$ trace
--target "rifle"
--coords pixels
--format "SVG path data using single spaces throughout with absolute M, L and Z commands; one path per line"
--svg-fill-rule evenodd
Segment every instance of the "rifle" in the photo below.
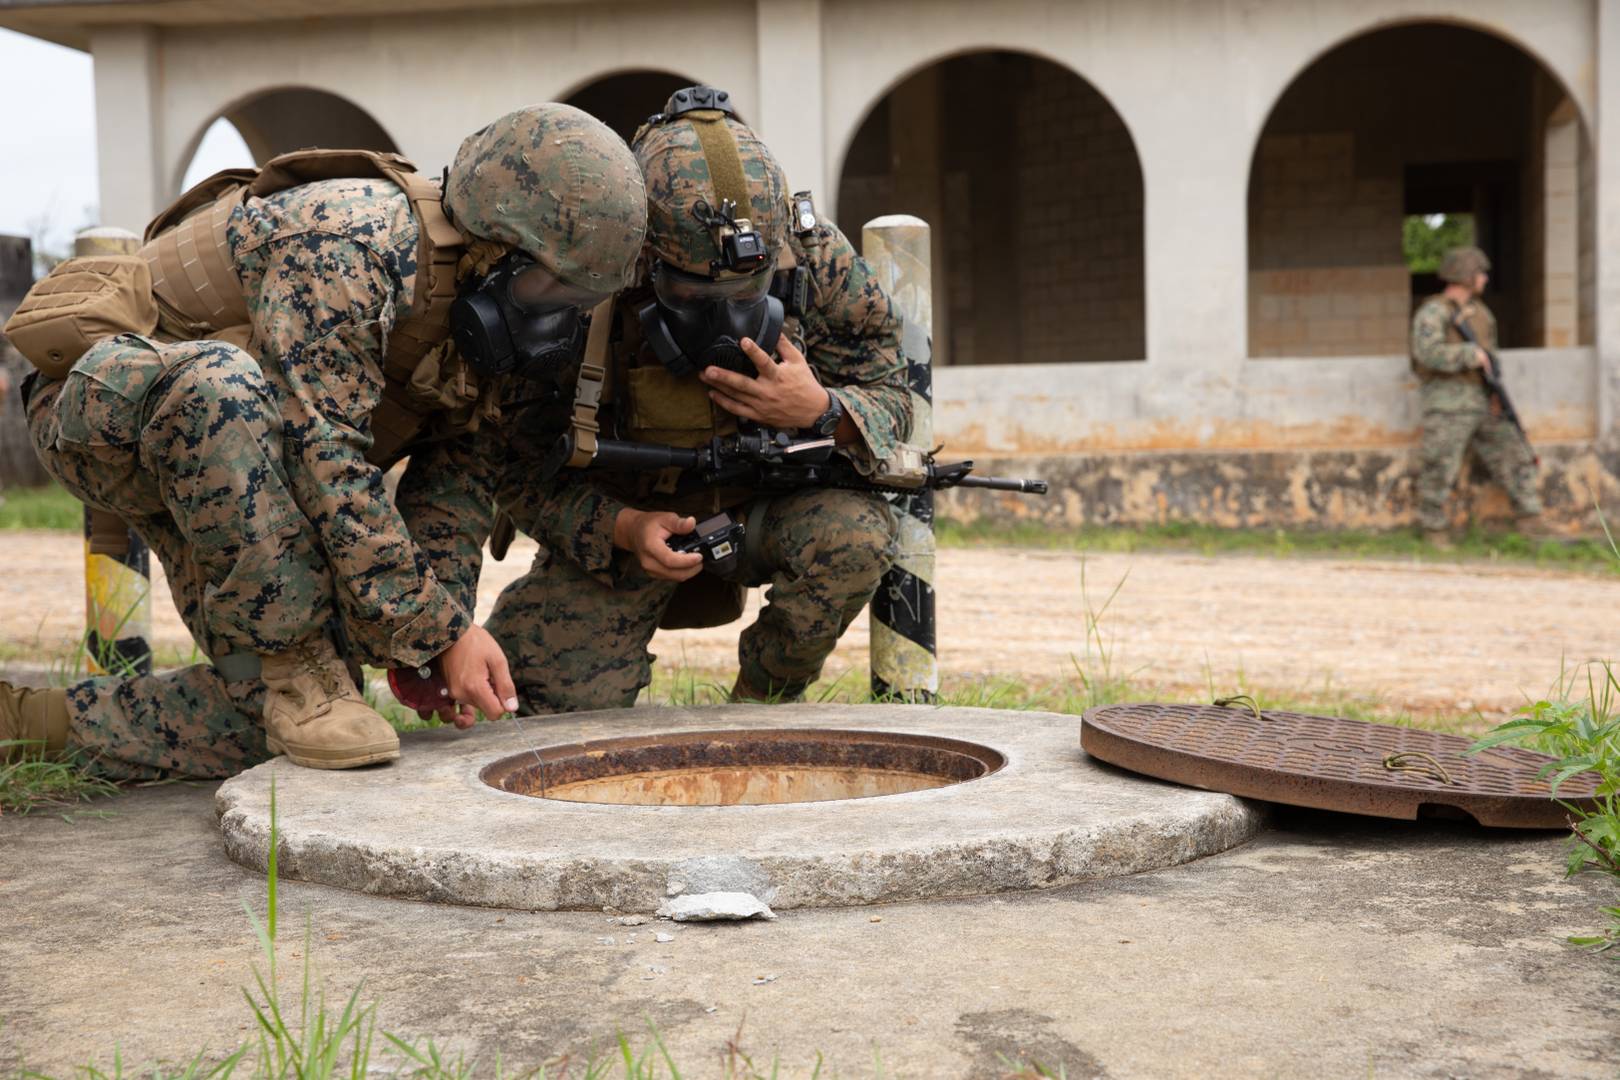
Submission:
M 849 459 L 835 453 L 835 440 L 829 437 L 806 438 L 764 427 L 751 427 L 735 435 L 713 438 L 707 445 L 694 448 L 600 438 L 587 470 L 656 471 L 673 468 L 686 473 L 676 485 L 677 495 L 708 487 L 742 487 L 767 492 L 789 491 L 809 487 L 826 487 L 865 491 L 907 493 L 925 489 L 973 488 L 1045 495 L 1049 490 L 1045 480 L 975 476 L 972 461 L 937 463 L 935 453 L 904 446 L 869 477 L 860 473 Z M 553 455 L 553 460 L 567 460 L 570 447 Z M 572 441 L 572 432 L 563 438 Z
M 1466 341 L 1485 354 L 1489 361 L 1488 367 L 1480 368 L 1480 374 L 1492 401 L 1496 403 L 1501 413 L 1517 431 L 1531 455 L 1533 463 L 1539 466 L 1539 455 L 1529 441 L 1527 433 L 1511 400 L 1502 377 L 1500 362 L 1496 354 L 1482 345 L 1460 312 L 1453 318 L 1453 325 Z

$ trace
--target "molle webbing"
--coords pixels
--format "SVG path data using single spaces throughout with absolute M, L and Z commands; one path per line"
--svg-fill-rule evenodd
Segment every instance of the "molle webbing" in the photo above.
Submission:
M 243 201 L 241 187 L 225 191 L 205 208 L 191 215 L 140 249 L 151 270 L 153 294 L 159 301 L 164 323 L 180 324 L 163 328 L 184 336 L 249 322 L 249 314 L 225 231 L 233 209 Z
M 370 420 L 375 442 L 367 458 L 377 464 L 389 464 L 420 430 L 433 406 L 418 404 L 409 393 L 410 380 L 424 358 L 449 337 L 448 310 L 456 295 L 456 272 L 465 242 L 444 212 L 438 186 L 418 173 L 410 162 L 396 154 L 359 150 L 300 150 L 274 158 L 257 172 L 234 170 L 217 174 L 188 192 L 147 227 L 147 244 L 141 251 L 150 264 L 166 330 L 182 338 L 207 337 L 250 320 L 226 232 L 233 209 L 249 197 L 265 197 L 302 184 L 334 179 L 381 178 L 394 184 L 406 194 L 419 230 L 417 276 L 411 305 L 391 330 L 383 360 L 384 389 Z
M 726 114 L 718 110 L 696 110 L 685 114 L 682 118 L 691 122 L 702 148 L 717 200 L 734 203 L 737 218 L 752 218 L 751 204 L 742 163 L 735 136 L 726 123 Z
M 153 293 L 160 311 L 159 331 L 181 339 L 193 338 L 249 322 L 226 233 L 230 213 L 246 198 L 247 190 L 258 174 L 257 170 L 233 169 L 217 172 L 190 188 L 147 224 L 140 255 L 148 261 L 153 280 Z

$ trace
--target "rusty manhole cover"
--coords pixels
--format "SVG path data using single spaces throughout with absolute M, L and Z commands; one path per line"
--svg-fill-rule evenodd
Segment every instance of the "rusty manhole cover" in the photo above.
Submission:
M 483 782 L 505 791 L 553 800 L 628 805 L 683 806 L 763 805 L 865 798 L 940 788 L 990 775 L 1006 764 L 1002 753 L 981 744 L 932 736 L 849 730 L 784 729 L 708 731 L 600 740 L 547 747 L 504 757 L 481 771 Z
M 1473 740 L 1434 732 L 1338 718 L 1265 710 L 1258 715 L 1248 706 L 1130 704 L 1092 708 L 1082 718 L 1081 746 L 1091 756 L 1131 771 L 1203 789 L 1291 805 L 1409 820 L 1459 811 L 1488 827 L 1567 828 L 1568 812 L 1551 798 L 1549 783 L 1536 777 L 1551 757 L 1519 748 L 1497 747 L 1469 757 L 1462 754 Z M 1577 805 L 1592 806 L 1597 774 L 1582 773 L 1562 783 L 1557 797 Z

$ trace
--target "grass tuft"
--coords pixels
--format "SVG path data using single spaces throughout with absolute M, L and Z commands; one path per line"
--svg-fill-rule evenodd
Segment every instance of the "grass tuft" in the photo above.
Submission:
M 39 744 L 15 741 L 0 741 L 0 814 L 15 813 L 20 815 L 49 810 L 60 812 L 88 800 L 118 793 L 117 785 L 89 773 L 77 760 L 45 761 L 38 754 Z M 6 762 L 8 751 L 20 752 L 18 760 Z

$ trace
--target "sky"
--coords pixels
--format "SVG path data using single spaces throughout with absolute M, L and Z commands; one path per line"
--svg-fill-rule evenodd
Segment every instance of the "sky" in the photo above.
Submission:
M 95 222 L 98 193 L 92 61 L 87 54 L 0 29 L 0 102 L 6 102 L 0 127 L 0 233 L 37 236 L 43 231 L 48 248 L 66 249 L 75 230 Z M 252 164 L 251 155 L 232 125 L 220 119 L 208 130 L 187 173 L 186 185 L 221 168 Z

